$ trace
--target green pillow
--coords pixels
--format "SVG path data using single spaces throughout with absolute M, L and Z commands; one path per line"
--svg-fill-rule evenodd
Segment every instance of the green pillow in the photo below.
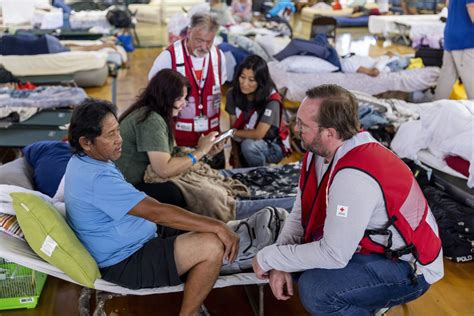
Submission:
M 10 194 L 12 198 L 18 221 L 28 243 L 33 250 L 44 260 L 60 269 L 73 280 L 88 287 L 93 288 L 95 280 L 101 276 L 96 262 L 77 238 L 75 234 L 57 210 L 52 205 L 41 198 L 32 194 L 16 192 Z

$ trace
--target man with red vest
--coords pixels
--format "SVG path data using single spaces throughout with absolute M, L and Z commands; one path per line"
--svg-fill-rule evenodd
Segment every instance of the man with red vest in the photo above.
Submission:
M 377 142 L 366 132 L 359 132 L 358 105 L 350 92 L 336 85 L 324 85 L 308 90 L 298 111 L 296 131 L 300 134 L 303 144 L 308 151 L 303 160 L 298 195 L 293 208 L 276 243 L 261 250 L 254 259 L 253 266 L 258 278 L 269 278 L 272 291 L 277 299 L 286 300 L 293 295 L 293 279 L 298 283 L 300 299 L 307 311 L 314 315 L 372 315 L 375 311 L 414 300 L 425 292 L 431 284 L 442 278 L 444 273 L 441 246 L 437 225 L 420 188 L 409 169 L 397 156 Z
M 226 81 L 226 70 L 225 57 L 221 50 L 213 45 L 214 38 L 219 26 L 214 16 L 207 13 L 197 13 L 192 16 L 186 39 L 177 41 L 172 44 L 157 57 L 147 77 L 151 79 L 159 70 L 166 68 L 174 69 L 189 79 L 192 88 L 191 93 L 188 97 L 188 103 L 176 119 L 175 130 L 175 139 L 178 146 L 196 146 L 201 135 L 220 130 L 221 85 Z

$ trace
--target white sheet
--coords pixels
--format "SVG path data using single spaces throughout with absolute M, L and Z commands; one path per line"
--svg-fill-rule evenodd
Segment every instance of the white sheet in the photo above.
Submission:
M 439 100 L 434 102 L 419 104 L 413 104 L 420 115 L 420 120 L 405 123 L 401 125 L 391 144 L 391 148 L 402 158 L 417 159 L 421 150 L 427 150 L 434 158 L 422 153 L 425 162 L 433 167 L 439 166 L 444 169 L 444 158 L 449 155 L 453 155 L 458 156 L 470 162 L 469 176 L 467 185 L 471 188 L 474 187 L 474 101 Z
M 0 64 L 4 65 L 4 67 L 16 76 L 52 75 L 69 74 L 81 71 L 99 69 L 105 66 L 107 59 L 107 53 L 101 52 L 72 51 L 70 52 L 66 52 L 54 54 L 48 54 L 17 56 L 18 55 L 6 56 L 0 56 Z
M 66 215 L 65 210 L 64 197 L 63 199 L 64 194 L 63 192 L 59 192 L 52 198 L 38 191 L 28 189 L 14 185 L 0 184 L 0 213 L 3 213 L 13 215 L 17 215 L 13 207 L 13 202 L 10 193 L 19 192 L 28 193 L 33 194 L 54 205 L 55 207 L 64 218 Z M 60 185 L 60 189 L 64 190 L 64 183 L 62 178 Z
M 72 29 L 86 29 L 90 28 L 95 27 L 102 29 L 107 33 L 109 32 L 112 27 L 106 18 L 107 10 L 99 11 L 101 10 L 88 10 L 86 11 L 74 11 L 74 13 L 70 15 L 70 25 Z
M 271 76 L 278 89 L 288 87 L 287 99 L 294 101 L 300 101 L 304 98 L 306 90 L 322 84 L 337 84 L 347 89 L 361 91 L 373 95 L 394 90 L 408 92 L 420 91 L 436 85 L 439 75 L 439 68 L 435 67 L 428 67 L 420 69 L 404 70 L 404 71 L 389 73 L 381 73 L 378 77 L 373 77 L 363 74 L 356 73 L 350 74 L 338 73 L 320 74 L 322 75 L 291 73 L 286 71 L 280 67 L 278 62 L 270 62 L 268 65 Z
M 391 33 L 398 33 L 398 29 L 395 24 L 395 22 L 404 24 L 408 25 L 423 24 L 427 24 L 431 23 L 434 24 L 441 23 L 439 20 L 441 16 L 434 14 L 425 14 L 421 15 L 378 15 L 380 16 L 373 15 L 369 16 L 368 29 L 371 34 L 383 34 L 385 37 Z
M 436 37 L 440 39 L 444 37 L 445 23 L 441 22 L 438 17 L 438 20 L 431 21 L 427 20 L 420 20 L 422 21 L 415 20 L 411 20 L 401 23 L 410 27 L 410 31 L 409 35 L 412 40 L 417 37 L 430 36 Z
M 34 11 L 36 6 L 40 6 L 49 5 L 49 0 L 2 0 L 0 3 L 2 11 L 3 19 L 3 26 L 12 25 L 31 24 L 32 19 Z
M 59 278 L 73 283 L 77 283 L 60 270 L 43 260 L 33 252 L 26 242 L 4 233 L 0 231 L 0 257 L 24 266 Z M 123 294 L 144 295 L 178 292 L 183 291 L 183 285 L 148 289 L 133 290 L 121 287 L 101 279 L 98 279 L 94 284 L 95 289 L 113 293 Z M 214 287 L 218 288 L 236 285 L 261 284 L 268 283 L 268 280 L 261 280 L 257 279 L 254 273 L 240 273 L 231 275 L 219 277 Z
M 104 52 L 108 54 L 108 55 L 115 54 L 119 54 L 121 60 L 120 64 L 125 63 L 127 62 L 128 58 L 127 52 L 125 50 L 122 45 L 114 45 L 114 48 L 107 47 L 107 48 L 100 49 L 99 52 Z M 80 46 L 84 46 L 99 45 L 104 44 L 104 42 L 100 40 L 60 40 L 61 44 L 65 45 L 71 44 Z

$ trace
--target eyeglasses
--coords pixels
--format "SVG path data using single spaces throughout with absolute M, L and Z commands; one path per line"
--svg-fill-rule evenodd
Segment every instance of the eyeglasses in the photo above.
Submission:
M 305 124 L 298 118 L 297 118 L 296 122 L 296 126 L 299 131 L 302 132 L 305 128 L 307 129 L 311 128 L 309 126 Z M 315 124 L 318 129 L 318 130 L 326 128 L 316 123 Z

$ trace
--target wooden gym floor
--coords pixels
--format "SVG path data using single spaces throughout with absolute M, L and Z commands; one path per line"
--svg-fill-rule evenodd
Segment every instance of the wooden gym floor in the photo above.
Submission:
M 445 260 L 445 277 L 440 281 L 432 286 L 426 294 L 414 302 L 392 308 L 386 315 L 391 316 L 465 316 L 474 315 L 474 263 L 455 263 Z M 0 316 L 70 316 L 79 315 L 77 303 L 81 287 L 77 285 L 49 276 L 42 294 L 38 307 L 32 310 L 22 310 L 0 311 Z M 138 316 L 157 315 L 177 315 L 182 297 L 181 293 L 143 296 L 130 296 L 114 298 L 108 301 L 106 305 L 106 313 L 111 316 L 128 315 Z M 145 48 L 137 50 L 130 55 L 129 68 L 120 71 L 118 82 L 118 89 L 117 102 L 120 110 L 123 110 L 132 103 L 138 92 L 146 85 L 148 72 L 154 59 L 161 50 L 157 48 Z M 213 290 L 205 301 L 206 306 L 211 315 L 242 316 L 253 314 L 243 286 L 236 286 Z M 408 48 L 399 46 L 389 46 L 385 43 L 376 42 L 374 38 L 367 35 L 367 29 L 358 30 L 354 32 L 343 32 L 342 28 L 338 33 L 338 41 L 337 46 L 339 52 L 355 50 L 362 54 L 367 54 L 374 56 L 382 54 L 388 50 L 404 53 L 412 51 Z M 300 303 L 297 294 L 291 299 L 284 302 L 275 300 L 270 289 L 266 285 L 264 306 L 266 315 L 292 315 L 297 316 L 308 315 Z M 104 87 L 87 89 L 88 94 L 93 97 L 111 100 L 111 78 Z M 257 286 L 248 286 L 248 291 L 256 297 L 257 293 Z

